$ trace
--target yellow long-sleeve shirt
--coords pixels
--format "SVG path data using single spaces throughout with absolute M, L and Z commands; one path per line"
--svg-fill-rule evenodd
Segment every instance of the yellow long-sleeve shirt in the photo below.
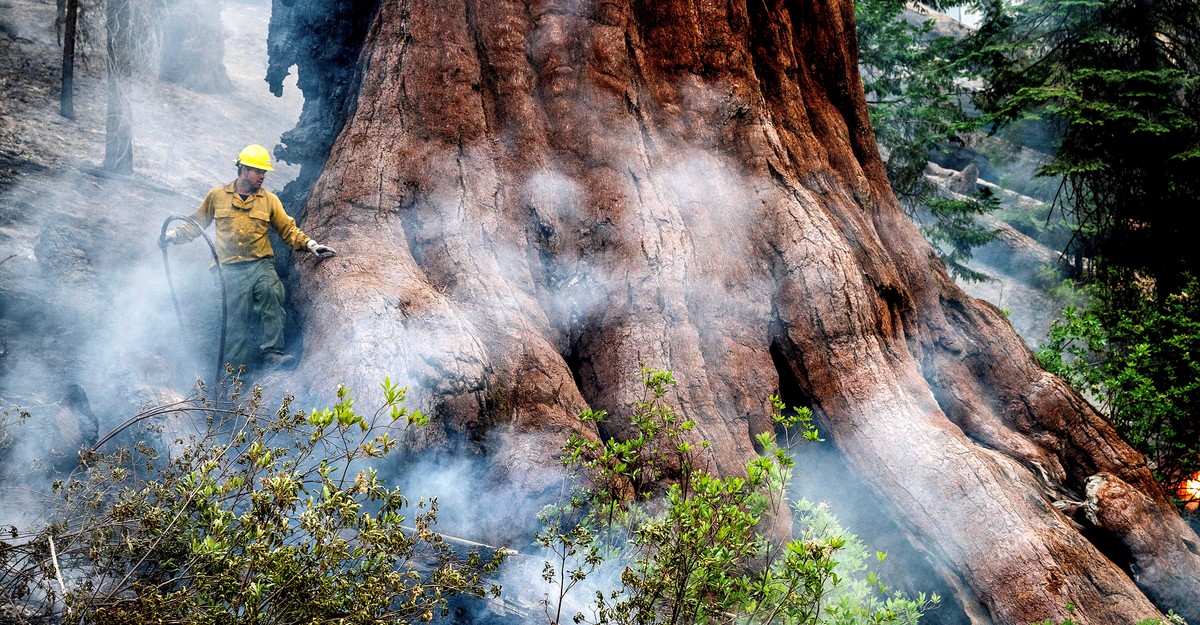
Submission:
M 272 257 L 274 253 L 267 235 L 269 226 L 274 228 L 284 242 L 296 250 L 304 249 L 310 239 L 296 225 L 295 220 L 286 213 L 278 197 L 271 192 L 261 189 L 243 200 L 236 190 L 234 183 L 211 189 L 200 206 L 191 216 L 204 228 L 215 221 L 217 256 L 222 265 Z M 183 241 L 189 241 L 200 235 L 189 225 L 180 229 Z

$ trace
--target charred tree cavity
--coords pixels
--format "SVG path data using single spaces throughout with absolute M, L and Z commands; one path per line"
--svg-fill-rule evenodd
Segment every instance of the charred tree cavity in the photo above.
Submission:
M 711 467 L 735 475 L 756 452 L 752 435 L 771 427 L 767 397 L 775 391 L 816 410 L 847 471 L 893 512 L 898 532 L 927 561 L 970 621 L 1015 624 L 1072 618 L 1095 624 L 1118 625 L 1175 612 L 1200 621 L 1200 557 L 1188 547 L 1197 542 L 1136 454 L 1080 396 L 1041 368 L 999 309 L 963 295 L 891 194 L 870 128 L 859 79 L 851 0 L 739 2 L 537 0 L 386 0 L 337 3 L 327 0 L 274 0 L 269 78 L 274 89 L 294 64 L 305 96 L 305 110 L 277 156 L 303 165 L 305 231 L 340 250 L 336 259 L 298 266 L 294 296 L 305 318 L 302 381 L 318 392 L 333 369 L 357 390 L 375 388 L 385 375 L 410 387 L 414 403 L 435 420 L 409 444 L 486 457 L 482 480 L 521 492 L 543 493 L 558 480 L 556 454 L 571 433 L 598 438 L 603 432 L 577 418 L 584 407 L 606 408 L 613 418 L 602 435 L 623 437 L 622 412 L 641 396 L 640 366 L 671 369 L 680 381 L 670 399 L 711 445 Z
M 785 348 L 778 338 L 770 343 L 769 351 L 778 379 L 778 394 L 782 402 L 790 407 L 803 407 L 812 408 L 816 403 L 816 399 L 803 379 L 804 375 L 793 368 L 794 362 L 784 354 L 795 353 L 794 348 Z M 758 433 L 752 431 L 748 433 L 752 438 Z
M 347 2 L 331 0 L 273 0 L 268 35 L 268 66 L 266 80 L 275 96 L 282 95 L 283 81 L 293 67 L 297 68 L 297 86 L 304 95 L 304 104 L 297 126 L 282 137 L 283 145 L 276 150 L 276 158 L 302 166 L 299 180 L 283 192 L 293 205 L 300 206 L 324 163 L 334 140 L 355 104 L 359 83 L 359 54 L 380 0 L 354 0 Z

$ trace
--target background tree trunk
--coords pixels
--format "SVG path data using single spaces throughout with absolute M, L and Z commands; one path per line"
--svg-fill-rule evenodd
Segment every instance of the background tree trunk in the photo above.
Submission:
M 224 62 L 225 35 L 221 19 L 221 13 L 224 3 L 210 0 L 177 0 L 168 4 L 164 18 L 159 76 L 161 81 L 179 84 L 195 91 L 210 93 L 222 93 L 230 91 L 233 85 L 228 76 Z
M 74 75 L 76 35 L 78 20 L 78 0 L 65 0 L 65 6 L 61 7 L 63 11 L 63 54 L 60 102 L 60 114 L 65 117 L 74 119 L 74 105 L 73 101 L 74 87 Z
M 131 96 L 132 52 L 131 8 L 128 0 L 106 0 L 107 100 L 105 154 L 102 167 L 109 172 L 128 175 L 132 173 L 133 144 Z
M 331 370 L 357 389 L 374 388 L 385 375 L 402 379 L 439 426 L 419 443 L 488 456 L 492 479 L 532 492 L 554 485 L 554 453 L 568 432 L 585 430 L 575 416 L 585 405 L 617 411 L 639 396 L 638 362 L 675 371 L 682 381 L 676 401 L 712 446 L 712 463 L 724 473 L 737 473 L 755 452 L 751 435 L 769 428 L 765 399 L 778 388 L 818 410 L 826 432 L 854 469 L 893 508 L 921 548 L 945 561 L 966 613 L 980 603 L 997 623 L 1066 619 L 1065 604 L 1078 605 L 1074 618 L 1093 624 L 1126 624 L 1170 609 L 1199 620 L 1200 558 L 1197 540 L 1154 482 L 1143 461 L 1081 397 L 1041 369 L 999 309 L 963 295 L 891 195 L 871 132 L 859 80 L 851 0 L 694 3 L 678 0 L 606 2 L 380 0 L 370 25 L 340 20 L 321 0 L 276 2 L 289 18 L 273 22 L 272 38 L 318 39 L 334 50 L 288 56 L 298 66 L 307 106 L 284 151 L 309 166 L 305 230 L 341 253 L 330 261 L 301 260 L 294 293 L 304 321 L 305 359 L 300 371 L 313 389 L 325 390 Z M 621 436 L 620 415 L 595 436 Z

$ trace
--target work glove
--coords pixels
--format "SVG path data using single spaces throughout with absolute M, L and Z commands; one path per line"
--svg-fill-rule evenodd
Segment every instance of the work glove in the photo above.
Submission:
M 178 230 L 172 229 L 160 235 L 159 242 L 160 247 L 164 248 L 168 245 L 179 243 L 180 236 Z
M 328 247 L 310 239 L 307 245 L 308 250 L 321 258 L 328 258 L 336 255 L 336 251 L 332 248 Z

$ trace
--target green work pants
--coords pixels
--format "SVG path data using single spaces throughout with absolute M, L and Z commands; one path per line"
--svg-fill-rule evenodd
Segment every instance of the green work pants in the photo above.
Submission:
M 222 271 L 226 285 L 229 304 L 225 361 L 236 366 L 245 365 L 249 368 L 256 366 L 265 352 L 282 352 L 284 347 L 285 312 L 283 306 L 285 294 L 284 288 L 274 268 L 273 259 L 269 257 L 256 260 L 222 265 Z

